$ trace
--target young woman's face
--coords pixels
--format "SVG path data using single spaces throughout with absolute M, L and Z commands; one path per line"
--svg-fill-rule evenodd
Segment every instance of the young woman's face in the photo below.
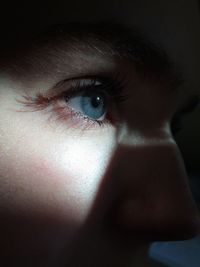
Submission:
M 20 262 L 21 266 L 64 266 L 78 266 L 78 262 L 86 266 L 116 266 L 131 262 L 136 254 L 154 240 L 174 240 L 191 238 L 197 231 L 197 213 L 187 183 L 187 177 L 181 157 L 172 133 L 174 118 L 179 111 L 194 103 L 196 98 L 193 92 L 174 88 L 174 78 L 164 71 L 160 80 L 157 71 L 142 63 L 138 70 L 137 62 L 127 56 L 118 55 L 109 41 L 85 37 L 70 43 L 67 39 L 50 42 L 28 48 L 25 53 L 2 68 L 0 90 L 0 200 L 2 248 L 3 254 L 7 261 Z

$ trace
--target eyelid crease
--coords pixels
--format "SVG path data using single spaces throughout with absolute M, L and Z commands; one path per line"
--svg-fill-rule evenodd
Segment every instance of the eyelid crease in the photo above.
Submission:
M 184 129 L 183 120 L 184 116 L 193 112 L 197 109 L 200 103 L 200 99 L 198 95 L 194 96 L 193 96 L 187 101 L 185 106 L 175 113 L 173 117 L 171 119 L 171 128 L 170 126 L 173 136 L 175 136 L 181 131 Z
M 99 88 L 101 88 L 101 90 L 106 89 L 106 92 L 110 94 L 111 95 L 118 95 L 120 94 L 122 90 L 126 88 L 127 78 L 126 76 L 122 76 L 119 72 L 117 72 L 110 75 L 111 76 L 105 75 L 107 76 L 99 75 L 86 75 L 77 77 L 73 77 L 62 80 L 57 83 L 51 88 L 49 93 L 49 97 L 65 90 L 62 88 L 68 83 L 75 83 L 75 86 L 71 86 L 70 90 L 75 92 L 75 93 L 80 90 L 77 89 L 80 88 L 80 84 L 82 80 L 90 80 L 91 84 L 87 86 L 85 86 L 84 82 L 82 88 L 86 87 L 87 91 L 91 86 L 93 82 L 93 86 L 96 82 L 100 82 Z M 96 84 L 95 87 L 97 87 Z M 66 88 L 65 91 L 67 91 Z
M 179 116 L 189 114 L 196 110 L 200 105 L 200 97 L 197 95 L 195 95 L 191 97 L 190 96 L 189 100 L 187 100 L 186 104 L 179 110 L 178 110 L 176 114 L 181 115 Z

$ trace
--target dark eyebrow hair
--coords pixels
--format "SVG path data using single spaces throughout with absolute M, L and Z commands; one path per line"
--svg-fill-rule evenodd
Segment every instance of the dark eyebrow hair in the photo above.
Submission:
M 174 65 L 165 51 L 161 46 L 152 42 L 143 34 L 137 28 L 132 26 L 130 27 L 117 22 L 102 22 L 97 23 L 83 22 L 74 22 L 51 26 L 44 34 L 42 39 L 47 41 L 50 40 L 58 40 L 66 42 L 77 43 L 77 44 L 82 41 L 89 46 L 94 49 L 98 48 L 99 52 L 104 54 L 104 50 L 101 51 L 101 47 L 98 47 L 98 42 L 102 42 L 108 47 L 111 54 L 120 58 L 124 58 L 134 62 L 139 67 L 147 69 L 153 73 L 158 75 L 163 73 L 164 74 L 170 73 L 174 70 L 175 66 Z
M 52 26 L 41 34 L 39 38 L 42 42 L 46 43 L 50 42 L 56 45 L 60 42 L 65 44 L 69 43 L 75 47 L 77 45 L 81 42 L 97 52 L 103 54 L 115 56 L 123 59 L 127 59 L 133 62 L 142 68 L 146 68 L 150 71 L 157 73 L 166 73 L 172 69 L 173 65 L 165 51 L 160 47 L 155 45 L 146 38 L 135 28 L 126 26 L 120 23 L 114 22 L 102 22 L 96 23 L 84 22 L 70 22 L 72 23 L 61 24 Z M 104 47 L 102 50 L 101 48 L 100 43 L 104 43 Z
M 162 47 L 151 42 L 137 29 L 133 27 L 129 27 L 117 22 L 105 21 L 97 23 L 89 22 L 70 22 L 63 24 L 54 25 L 32 36 L 27 43 L 22 39 L 21 45 L 22 56 L 26 49 L 25 46 L 29 46 L 35 48 L 48 47 L 53 49 L 58 55 L 59 49 L 68 53 L 75 51 L 76 52 L 80 50 L 80 47 L 86 50 L 88 49 L 92 52 L 109 57 L 114 57 L 120 59 L 126 59 L 133 63 L 135 68 L 144 78 L 167 83 L 168 89 L 173 91 L 183 83 L 183 80 L 179 72 L 175 69 L 174 65 L 165 51 Z

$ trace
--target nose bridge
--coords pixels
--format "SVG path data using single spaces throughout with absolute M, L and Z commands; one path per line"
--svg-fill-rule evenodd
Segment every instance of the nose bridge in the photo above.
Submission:
M 115 152 L 112 162 L 107 174 L 108 178 L 114 180 L 116 197 L 115 214 L 115 221 L 119 227 L 130 230 L 142 236 L 148 236 L 155 240 L 184 239 L 196 234 L 197 226 L 197 211 L 188 186 L 187 177 L 185 169 L 178 149 L 174 142 L 160 141 L 152 140 L 152 142 L 145 142 L 128 145 L 120 144 Z

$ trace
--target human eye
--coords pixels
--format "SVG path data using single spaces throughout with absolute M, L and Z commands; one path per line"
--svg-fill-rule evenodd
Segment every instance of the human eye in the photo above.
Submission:
M 80 80 L 76 86 L 77 94 L 76 92 L 70 96 L 71 95 L 66 95 L 63 100 L 66 104 L 68 108 L 70 108 L 72 112 L 88 120 L 92 120 L 99 123 L 99 124 L 103 122 L 107 116 L 108 110 L 108 95 L 105 90 L 100 89 L 102 85 L 99 81 L 93 80 Z
M 173 136 L 176 137 L 178 133 L 182 131 L 184 128 L 183 120 L 185 116 L 191 113 L 197 109 L 200 105 L 200 97 L 198 96 L 193 96 L 189 101 L 181 110 L 175 113 L 171 121 L 171 131 Z
M 93 77 L 88 76 L 64 80 L 58 83 L 52 88 L 51 93 L 43 94 L 39 93 L 34 97 L 24 96 L 25 101 L 19 101 L 27 107 L 31 107 L 33 111 L 43 110 L 47 110 L 51 112 L 50 118 L 56 118 L 57 121 L 68 123 L 68 125 L 75 127 L 87 128 L 112 124 L 116 123 L 119 118 L 118 109 L 119 103 L 125 100 L 125 96 L 121 94 L 124 87 L 124 80 L 117 74 L 112 77 Z

